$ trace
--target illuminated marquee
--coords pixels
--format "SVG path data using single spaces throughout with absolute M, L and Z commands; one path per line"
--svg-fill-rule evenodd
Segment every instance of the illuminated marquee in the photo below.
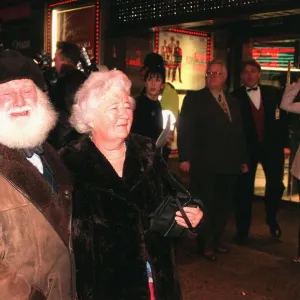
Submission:
M 257 46 L 252 50 L 252 54 L 253 58 L 257 60 L 261 65 L 263 67 L 286 67 L 288 66 L 288 62 L 291 61 L 291 66 L 295 66 L 295 48 L 290 46 L 273 46 L 275 47 L 269 46 L 270 47 L 264 46 Z

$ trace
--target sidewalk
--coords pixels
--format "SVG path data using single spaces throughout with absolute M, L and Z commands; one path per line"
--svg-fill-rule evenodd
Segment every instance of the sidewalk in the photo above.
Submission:
M 269 229 L 264 221 L 264 207 L 262 198 L 254 200 L 253 211 L 253 220 L 251 230 L 250 242 L 248 246 L 237 246 L 231 242 L 235 229 L 233 217 L 229 223 L 224 238 L 225 243 L 230 246 L 230 254 L 218 255 L 217 262 L 210 262 L 195 254 L 195 240 L 191 239 L 181 240 L 177 255 L 177 263 L 180 275 L 182 291 L 184 300 L 237 300 L 241 299 L 248 300 L 300 300 L 300 265 L 290 263 L 292 258 L 297 252 L 297 242 L 298 226 L 300 219 L 300 205 L 282 200 L 282 207 L 278 215 L 278 220 L 283 233 L 281 242 L 276 241 L 269 235 Z M 178 172 L 178 162 L 171 160 L 170 167 L 185 183 L 187 179 Z
M 296 254 L 297 248 L 297 229 L 300 209 L 289 206 L 283 208 L 279 216 L 279 221 L 282 227 L 283 233 L 282 242 L 276 242 L 269 234 L 267 226 L 264 224 L 263 203 L 259 202 L 254 202 L 254 216 L 253 225 L 251 229 L 251 238 L 249 246 L 236 246 L 231 243 L 231 239 L 234 232 L 234 223 L 232 219 L 229 225 L 225 236 L 225 240 L 230 246 L 231 252 L 228 254 L 219 255 L 217 262 L 209 262 L 200 257 L 195 254 L 195 241 L 191 240 L 182 241 L 179 250 L 177 259 L 179 268 L 184 300 L 230 300 L 241 299 L 262 300 L 266 299 L 283 300 L 296 300 L 300 299 L 300 265 L 295 265 L 291 263 L 291 258 Z

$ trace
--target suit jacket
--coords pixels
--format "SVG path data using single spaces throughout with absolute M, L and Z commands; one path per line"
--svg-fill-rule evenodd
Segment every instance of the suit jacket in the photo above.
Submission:
M 65 146 L 72 141 L 77 139 L 80 135 L 71 125 L 69 122 L 72 106 L 74 102 L 74 97 L 77 91 L 87 78 L 85 74 L 74 67 L 69 65 L 64 64 L 59 75 L 56 85 L 50 90 L 50 98 L 56 109 L 59 114 L 59 118 L 57 123 L 54 129 L 49 133 L 48 141 L 54 148 L 58 150 Z
M 74 279 L 75 271 L 69 247 L 70 234 L 69 229 L 72 206 L 71 202 L 72 186 L 68 171 L 60 161 L 55 151 L 46 144 L 44 148 L 44 157 L 52 170 L 58 187 L 58 194 L 53 193 L 50 185 L 39 171 L 27 160 L 23 154 L 17 150 L 8 148 L 0 143 L 0 270 L 0 300 L 16 300 L 20 299 L 37 300 L 67 300 L 75 299 Z
M 288 130 L 287 115 L 284 111 L 280 110 L 280 117 L 277 121 L 276 116 L 276 109 L 279 109 L 282 97 L 282 91 L 275 87 L 263 85 L 259 85 L 261 92 L 261 98 L 264 108 L 264 135 L 262 143 L 267 149 L 271 149 L 273 151 L 282 151 L 288 140 Z M 247 146 L 249 155 L 254 155 L 258 152 L 259 143 L 250 103 L 251 100 L 248 95 L 244 86 L 241 86 L 233 91 L 232 95 L 238 99 L 240 103 Z
M 237 174 L 241 172 L 241 163 L 247 163 L 247 156 L 242 125 L 242 120 L 238 101 L 230 95 L 225 94 L 228 105 L 231 113 L 232 120 L 231 122 L 207 87 L 199 91 L 189 92 L 185 97 L 179 119 L 178 138 L 178 145 L 180 161 L 190 161 L 192 169 L 196 168 L 204 172 L 208 172 L 218 174 Z

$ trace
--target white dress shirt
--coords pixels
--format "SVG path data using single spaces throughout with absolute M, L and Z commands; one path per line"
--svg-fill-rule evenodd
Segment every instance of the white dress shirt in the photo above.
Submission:
M 40 173 L 43 174 L 43 165 L 40 157 L 35 152 L 31 158 L 27 158 L 27 160 L 31 162 L 33 166 L 34 165 L 37 168 Z
M 249 87 L 245 86 L 247 93 L 252 102 L 257 109 L 261 108 L 260 107 L 261 99 L 261 92 L 259 86 L 257 86 L 257 90 L 252 90 L 248 92 L 247 89 L 249 89 Z

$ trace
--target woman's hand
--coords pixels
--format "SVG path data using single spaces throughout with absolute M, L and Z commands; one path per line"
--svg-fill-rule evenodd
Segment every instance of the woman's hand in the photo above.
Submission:
M 183 208 L 188 218 L 191 223 L 193 228 L 195 228 L 200 222 L 203 216 L 203 212 L 201 211 L 199 207 L 185 207 Z M 177 211 L 176 214 L 175 219 L 178 225 L 188 228 L 188 226 L 185 221 L 180 211 Z

